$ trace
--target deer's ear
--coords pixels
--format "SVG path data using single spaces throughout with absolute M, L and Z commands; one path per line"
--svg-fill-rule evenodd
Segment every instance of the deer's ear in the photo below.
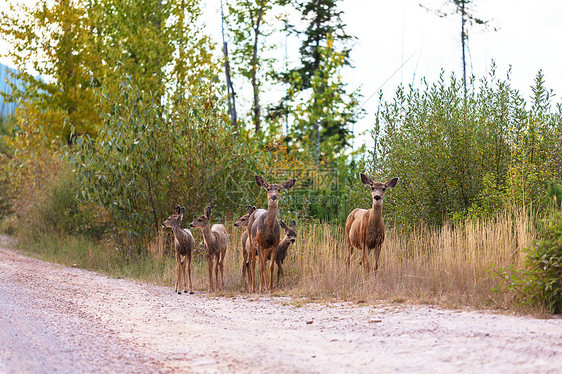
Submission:
M 288 230 L 288 228 L 285 223 L 281 220 L 279 220 L 279 223 L 281 227 L 285 230 Z
M 249 206 L 247 209 L 247 214 L 249 214 L 253 213 L 256 209 L 254 206 Z
M 179 216 L 181 208 L 180 205 L 177 205 L 175 209 L 177 215 L 178 214 Z
M 281 186 L 282 189 L 290 189 L 296 183 L 296 179 L 290 179 L 292 180 L 285 181 Z
M 363 184 L 370 185 L 368 186 L 372 185 L 372 181 L 365 175 L 366 174 L 360 173 L 360 177 Z
M 386 182 L 385 186 L 389 188 L 391 188 L 395 187 L 399 179 L 400 178 L 396 177 L 390 180 L 391 181 Z
M 255 175 L 255 177 L 257 184 L 261 187 L 265 188 L 269 187 L 269 185 L 264 179 L 264 178 L 258 175 Z
M 181 207 L 180 209 L 180 213 L 179 213 L 182 217 L 185 213 L 185 207 Z
M 291 226 L 295 231 L 296 227 L 296 223 L 295 220 L 292 220 L 291 222 Z
M 209 206 L 207 206 L 205 210 L 205 217 L 209 218 L 211 214 L 211 207 Z

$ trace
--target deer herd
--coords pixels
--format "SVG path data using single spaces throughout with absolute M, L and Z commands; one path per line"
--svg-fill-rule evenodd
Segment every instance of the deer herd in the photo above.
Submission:
M 283 274 L 283 263 L 290 245 L 294 244 L 296 237 L 296 224 L 294 220 L 287 226 L 278 216 L 278 207 L 281 190 L 292 188 L 297 179 L 292 179 L 280 184 L 269 184 L 261 176 L 255 175 L 256 184 L 267 191 L 268 203 L 267 209 L 257 209 L 253 206 L 249 206 L 245 214 L 234 223 L 234 227 L 245 227 L 246 231 L 241 235 L 242 263 L 242 283 L 249 290 L 256 292 L 255 270 L 256 258 L 259 260 L 260 292 L 273 290 L 274 267 L 277 263 L 277 287 Z M 375 182 L 364 174 L 360 173 L 361 182 L 371 187 L 372 207 L 368 209 L 355 208 L 347 218 L 345 228 L 347 254 L 345 260 L 349 269 L 351 256 L 354 248 L 362 252 L 361 263 L 366 274 L 370 273 L 369 254 L 374 251 L 373 271 L 377 272 L 380 253 L 385 237 L 385 226 L 382 214 L 383 199 L 386 189 L 396 186 L 399 178 L 394 178 L 385 183 Z M 210 224 L 211 207 L 206 207 L 204 214 L 194 220 L 188 227 L 195 229 L 201 229 L 209 275 L 208 292 L 224 289 L 224 263 L 228 242 L 228 235 L 224 224 Z M 178 205 L 172 215 L 162 223 L 163 227 L 172 229 L 174 236 L 176 263 L 176 272 L 175 293 L 193 293 L 191 274 L 191 255 L 196 243 L 191 231 L 182 225 L 185 208 Z M 268 265 L 269 267 L 269 283 L 266 288 Z M 280 237 L 281 227 L 286 235 Z

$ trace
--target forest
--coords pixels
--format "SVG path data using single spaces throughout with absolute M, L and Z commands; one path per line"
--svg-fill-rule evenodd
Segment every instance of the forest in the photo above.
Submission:
M 222 45 L 215 44 L 205 28 L 201 0 L 39 0 L 35 6 L 15 5 L 19 11 L 1 13 L 0 32 L 13 46 L 7 54 L 16 64 L 12 77 L 20 82 L 3 96 L 5 102 L 19 103 L 14 114 L 0 119 L 0 229 L 19 238 L 25 249 L 51 260 L 171 286 L 174 275 L 173 236 L 161 226 L 177 205 L 185 206 L 185 225 L 211 205 L 213 221 L 225 224 L 230 235 L 227 259 L 227 289 L 238 289 L 241 276 L 239 238 L 242 232 L 231 226 L 250 206 L 267 207 L 266 196 L 254 180 L 256 174 L 275 184 L 295 177 L 296 186 L 280 195 L 279 216 L 286 222 L 296 221 L 297 239 L 287 260 L 284 291 L 313 298 L 415 300 L 501 309 L 535 308 L 555 313 L 562 312 L 562 215 L 562 107 L 538 70 L 528 99 L 511 86 L 510 71 L 499 72 L 492 61 L 488 76 L 458 77 L 442 68 L 438 81 L 400 87 L 394 92 L 379 92 L 379 113 L 367 134 L 354 134 L 353 125 L 364 115 L 361 92 L 348 89 L 341 70 L 352 67 L 350 56 L 355 36 L 347 34 L 338 0 L 234 0 L 221 2 Z M 366 278 L 355 260 L 352 273 L 345 270 L 344 220 L 355 207 L 368 208 L 373 204 L 368 190 L 360 181 L 359 172 L 383 183 L 397 176 L 400 182 L 385 196 L 384 213 L 388 238 L 383 247 L 381 268 L 375 277 Z M 298 64 L 281 68 L 270 52 L 283 32 L 299 36 Z M 363 135 L 372 140 L 375 147 L 352 147 L 352 139 Z M 197 261 L 196 287 L 204 288 L 202 255 Z M 470 1 L 452 1 L 464 19 Z M 273 101 L 269 92 L 282 92 Z

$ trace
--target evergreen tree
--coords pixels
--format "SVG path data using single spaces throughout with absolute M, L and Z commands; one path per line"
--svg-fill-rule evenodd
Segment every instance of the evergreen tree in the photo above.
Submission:
M 339 0 L 310 0 L 297 3 L 296 7 L 300 12 L 306 27 L 296 33 L 302 37 L 302 43 L 299 50 L 301 65 L 294 68 L 280 78 L 291 86 L 287 94 L 289 100 L 297 104 L 292 111 L 296 121 L 291 135 L 295 141 L 307 143 L 315 154 L 318 161 L 324 156 L 333 156 L 348 146 L 351 133 L 349 126 L 357 120 L 359 112 L 357 108 L 357 93 L 348 93 L 341 78 L 341 69 L 349 65 L 350 43 L 354 38 L 346 33 L 344 24 L 341 18 L 342 13 L 337 7 Z

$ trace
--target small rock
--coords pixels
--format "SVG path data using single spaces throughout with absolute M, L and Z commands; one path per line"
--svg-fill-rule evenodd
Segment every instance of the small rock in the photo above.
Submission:
M 305 324 L 309 325 L 313 323 L 315 321 L 311 320 L 309 320 L 305 322 L 307 323 Z

